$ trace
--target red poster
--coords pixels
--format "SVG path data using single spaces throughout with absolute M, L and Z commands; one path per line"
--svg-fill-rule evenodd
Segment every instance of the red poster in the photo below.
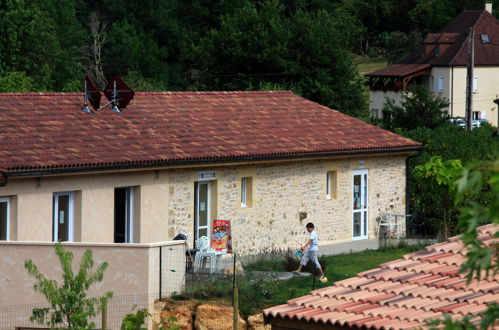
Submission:
M 213 220 L 213 223 L 210 244 L 211 248 L 218 251 L 225 253 L 232 253 L 232 249 L 230 220 Z

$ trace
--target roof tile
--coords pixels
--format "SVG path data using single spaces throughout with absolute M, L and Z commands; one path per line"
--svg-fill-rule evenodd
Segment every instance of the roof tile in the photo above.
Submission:
M 492 276 L 479 280 L 474 279 L 468 287 L 462 274 L 456 274 L 463 257 L 458 242 L 453 238 L 447 241 L 419 252 L 404 256 L 404 258 L 383 264 L 378 268 L 360 273 L 356 277 L 338 282 L 334 286 L 313 291 L 312 295 L 290 300 L 289 310 L 281 306 L 263 311 L 265 315 L 276 317 L 290 315 L 295 318 L 299 317 L 310 322 L 318 322 L 376 329 L 402 329 L 424 325 L 425 320 L 442 317 L 445 312 L 451 315 L 453 319 L 458 319 L 467 314 L 476 314 L 486 310 L 488 303 L 499 301 L 497 294 L 499 290 L 499 276 Z M 478 228 L 482 242 L 490 241 L 485 235 L 492 235 L 494 232 L 490 226 Z M 292 305 L 301 302 L 301 306 Z
M 90 115 L 80 111 L 84 95 L 76 93 L 0 93 L 0 121 L 2 125 L 0 132 L 0 168 L 9 172 L 50 171 L 104 169 L 120 166 L 134 167 L 165 166 L 182 163 L 216 162 L 297 157 L 376 151 L 420 150 L 421 144 L 303 98 L 288 91 L 247 92 L 159 92 L 135 93 L 135 99 L 119 114 L 106 110 Z

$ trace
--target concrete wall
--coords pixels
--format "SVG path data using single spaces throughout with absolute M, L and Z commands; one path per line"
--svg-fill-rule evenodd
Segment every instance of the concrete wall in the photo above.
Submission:
M 65 249 L 74 253 L 73 269 L 76 273 L 83 252 L 87 249 L 92 249 L 93 257 L 96 265 L 106 261 L 109 265 L 105 273 L 103 281 L 94 285 L 89 291 L 89 296 L 99 296 L 108 291 L 113 291 L 113 297 L 108 308 L 108 314 L 109 326 L 113 329 L 118 329 L 125 314 L 129 313 L 135 304 L 139 308 L 147 308 L 152 311 L 153 301 L 158 298 L 160 289 L 159 280 L 159 249 L 162 248 L 162 297 L 169 295 L 174 291 L 180 292 L 184 286 L 185 264 L 185 246 L 182 241 L 174 241 L 151 244 L 101 244 L 79 243 L 63 243 Z M 58 258 L 55 254 L 52 243 L 40 242 L 0 242 L 0 329 L 7 329 L 12 330 L 16 326 L 30 326 L 29 318 L 33 307 L 45 307 L 47 303 L 45 297 L 33 290 L 34 278 L 24 269 L 24 261 L 31 258 L 34 263 L 47 278 L 61 280 L 61 270 Z
M 387 97 L 393 100 L 399 106 L 402 99 L 402 91 L 397 92 L 393 91 L 387 91 L 385 92 L 381 90 L 375 90 L 377 91 L 369 90 L 369 97 L 370 103 L 369 108 L 372 115 L 378 118 L 382 118 L 382 110 Z
M 178 233 L 186 234 L 191 241 L 194 230 L 194 186 L 199 171 L 214 171 L 216 175 L 212 191 L 212 219 L 232 219 L 232 226 L 234 246 L 242 252 L 258 251 L 262 249 L 295 247 L 305 239 L 304 225 L 309 221 L 316 222 L 321 241 L 340 241 L 352 239 L 352 170 L 358 169 L 360 160 L 364 163 L 363 167 L 369 170 L 369 238 L 375 237 L 377 216 L 380 212 L 389 211 L 403 213 L 405 209 L 405 156 L 389 156 L 298 161 L 281 163 L 185 169 L 106 174 L 80 175 L 23 179 L 12 179 L 6 187 L 0 187 L 0 196 L 16 196 L 17 221 L 17 240 L 30 241 L 52 241 L 52 193 L 59 191 L 78 191 L 81 207 L 75 207 L 75 213 L 81 213 L 81 236 L 81 242 L 113 242 L 114 222 L 114 187 L 139 186 L 140 214 L 140 242 L 153 242 L 171 239 Z M 241 177 L 252 177 L 252 207 L 241 208 L 240 197 Z M 337 171 L 337 197 L 330 200 L 326 199 L 326 175 L 327 171 Z M 299 220 L 299 213 L 307 214 L 306 219 Z

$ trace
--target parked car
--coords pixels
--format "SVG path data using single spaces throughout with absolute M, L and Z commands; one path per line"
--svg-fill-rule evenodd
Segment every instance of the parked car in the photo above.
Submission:
M 461 117 L 453 117 L 448 120 L 451 122 L 451 123 L 460 127 L 465 127 L 466 125 L 465 118 Z
M 488 122 L 487 120 L 483 119 L 479 119 L 477 120 L 473 120 L 472 123 L 472 128 L 474 128 L 482 126 L 483 124 Z

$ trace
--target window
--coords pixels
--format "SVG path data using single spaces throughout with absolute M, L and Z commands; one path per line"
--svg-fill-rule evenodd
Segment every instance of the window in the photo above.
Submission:
M 444 77 L 440 76 L 436 76 L 438 77 L 432 77 L 433 81 L 433 86 L 434 92 L 443 92 L 443 87 Z
M 436 57 L 440 56 L 440 50 L 439 43 L 436 43 L 435 46 L 435 55 Z
M 480 118 L 480 111 L 473 111 L 472 114 L 472 119 L 475 120 L 479 120 Z
M 336 199 L 337 195 L 337 172 L 335 171 L 328 171 L 327 173 L 326 188 L 326 199 L 330 200 L 332 199 Z
M 66 241 L 73 242 L 73 229 L 74 207 L 74 192 L 58 192 L 53 194 L 53 241 Z
M 242 208 L 251 207 L 252 201 L 252 178 L 250 177 L 245 177 L 241 178 L 241 206 Z
M 11 199 L 7 198 L 0 197 L 0 240 L 8 240 L 10 239 L 9 235 L 10 231 L 10 200 Z
M 490 43 L 490 39 L 488 34 L 481 34 L 481 40 L 482 44 L 486 44 Z
M 473 93 L 477 93 L 478 89 L 478 78 L 475 76 L 473 79 Z

